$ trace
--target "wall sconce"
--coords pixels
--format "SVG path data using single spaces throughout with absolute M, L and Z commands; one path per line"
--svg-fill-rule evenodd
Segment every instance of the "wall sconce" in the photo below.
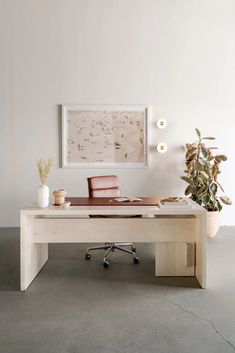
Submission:
M 166 143 L 159 143 L 156 147 L 157 151 L 160 153 L 165 153 L 167 151 L 168 147 Z
M 156 126 L 161 129 L 163 129 L 167 127 L 167 121 L 164 119 L 158 119 L 156 123 Z

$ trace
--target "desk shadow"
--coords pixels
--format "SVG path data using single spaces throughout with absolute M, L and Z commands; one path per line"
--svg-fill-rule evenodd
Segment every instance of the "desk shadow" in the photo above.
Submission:
M 102 268 L 100 256 L 95 258 L 95 264 L 91 267 L 96 266 L 100 266 L 102 272 L 106 273 L 111 278 L 112 282 L 124 282 L 169 287 L 177 287 L 198 288 L 202 288 L 195 277 L 181 276 L 155 277 L 155 247 L 151 244 L 138 243 L 137 250 L 140 261 L 139 265 L 131 263 L 133 262 L 129 255 L 124 255 L 117 252 L 111 255 L 110 260 L 110 268 L 106 269 Z M 90 270 L 88 275 L 93 276 Z M 85 259 L 84 266 L 87 262 Z
M 155 277 L 155 263 L 154 248 L 149 244 L 142 244 L 138 243 L 138 255 L 140 259 L 140 264 L 133 264 L 132 258 L 128 255 L 117 252 L 112 253 L 109 259 L 110 263 L 109 268 L 103 268 L 102 263 L 102 251 L 92 253 L 91 259 L 89 261 L 85 259 L 87 244 L 59 244 L 50 244 L 49 249 L 49 262 L 44 270 L 53 280 L 53 274 L 58 272 L 60 277 L 67 281 L 76 281 L 77 278 L 90 282 L 95 281 L 101 283 L 107 281 L 117 284 L 122 284 L 129 283 L 140 285 L 149 285 L 158 287 L 163 286 L 161 287 L 201 288 L 195 277 Z
M 155 277 L 155 262 L 154 258 L 150 259 L 143 258 L 140 264 L 136 265 L 132 265 L 132 263 L 124 264 L 120 263 L 123 259 L 120 258 L 120 262 L 119 259 L 113 261 L 110 269 L 103 269 L 104 273 L 110 278 L 113 283 L 128 283 L 159 286 L 164 287 L 201 288 L 200 285 L 195 277 L 181 276 L 173 277 L 175 276 L 163 277 Z M 92 277 L 94 276 L 91 273 L 88 274 Z
M 0 291 L 18 291 L 20 288 L 20 233 L 19 228 L 1 228 L 0 231 Z
M 179 276 L 175 277 L 155 277 L 155 279 L 154 283 L 157 285 L 159 285 L 167 287 L 181 287 L 194 288 L 198 288 L 200 289 L 201 287 L 195 277 L 182 277 Z

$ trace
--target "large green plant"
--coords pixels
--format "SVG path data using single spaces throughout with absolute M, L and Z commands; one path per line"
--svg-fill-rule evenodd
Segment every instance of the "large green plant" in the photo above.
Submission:
M 221 154 L 213 155 L 212 149 L 218 149 L 215 147 L 206 147 L 205 140 L 214 140 L 214 137 L 202 137 L 200 131 L 196 129 L 198 139 L 191 144 L 186 144 L 186 169 L 185 171 L 186 175 L 181 177 L 188 185 L 185 191 L 185 194 L 209 211 L 221 211 L 222 207 L 222 204 L 231 205 L 231 200 L 226 196 L 218 196 L 219 188 L 223 193 L 224 191 L 221 185 L 218 181 L 218 176 L 220 172 L 220 166 L 221 162 L 226 161 L 227 157 Z

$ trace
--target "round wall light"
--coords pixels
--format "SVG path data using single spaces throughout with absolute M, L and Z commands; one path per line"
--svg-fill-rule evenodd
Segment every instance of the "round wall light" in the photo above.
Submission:
M 162 129 L 166 128 L 167 124 L 167 121 L 164 119 L 158 119 L 156 123 L 156 126 L 161 129 Z
M 156 147 L 157 151 L 160 153 L 165 153 L 166 152 L 168 148 L 166 143 L 159 143 Z

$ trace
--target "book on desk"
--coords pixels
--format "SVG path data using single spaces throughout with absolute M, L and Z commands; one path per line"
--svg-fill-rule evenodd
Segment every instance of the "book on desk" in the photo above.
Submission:
M 192 208 L 192 205 L 185 199 L 181 197 L 168 197 L 170 198 L 161 199 L 159 202 L 159 207 L 162 209 L 188 209 Z

